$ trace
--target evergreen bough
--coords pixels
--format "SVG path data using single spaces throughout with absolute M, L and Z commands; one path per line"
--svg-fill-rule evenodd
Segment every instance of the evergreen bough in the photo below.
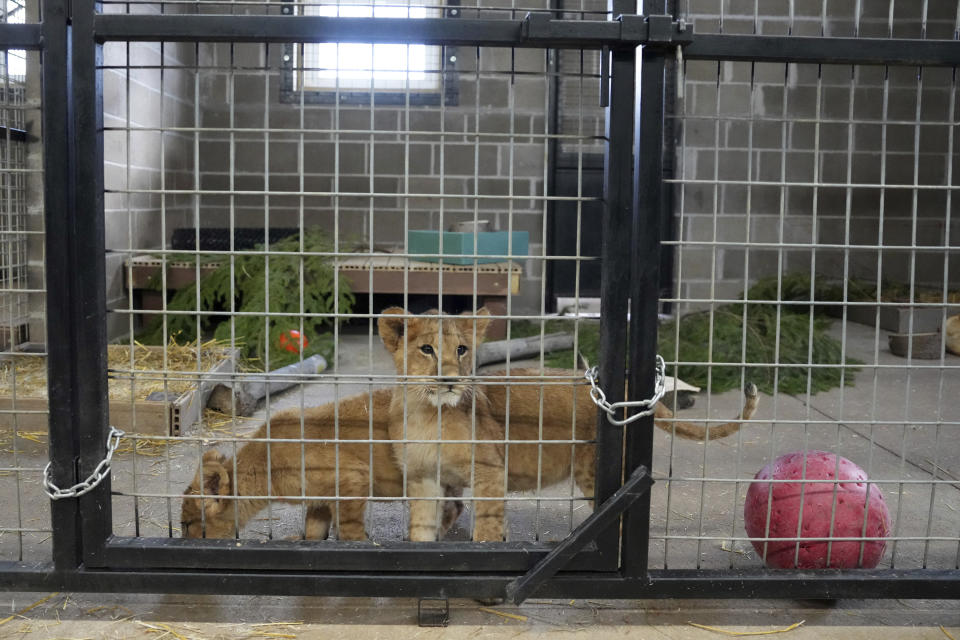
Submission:
M 309 342 L 301 357 L 319 354 L 330 360 L 333 353 L 333 340 L 330 331 L 336 320 L 327 314 L 352 312 L 355 298 L 346 280 L 336 274 L 328 255 L 303 255 L 299 253 L 330 253 L 334 246 L 321 230 L 312 230 L 303 234 L 303 247 L 298 234 L 269 245 L 270 253 L 238 255 L 234 257 L 232 284 L 230 259 L 226 256 L 218 268 L 202 276 L 199 282 L 199 327 L 201 332 L 228 343 L 233 338 L 247 360 L 259 360 L 253 367 L 274 369 L 299 361 L 302 354 L 281 349 L 278 343 L 281 334 L 291 330 L 302 331 Z M 161 316 L 157 316 L 142 338 L 147 344 L 165 344 L 171 337 L 182 342 L 197 339 L 198 315 L 167 315 L 165 333 Z M 197 282 L 177 291 L 167 304 L 167 309 L 177 311 L 197 311 Z M 229 316 L 232 291 L 235 312 L 255 314 Z M 303 272 L 302 281 L 303 315 L 301 327 L 301 263 Z M 263 244 L 253 250 L 262 252 Z M 275 315 L 261 315 L 266 310 Z
M 668 360 L 705 363 L 712 362 L 715 366 L 683 365 L 670 373 L 689 383 L 717 393 L 739 388 L 741 381 L 741 363 L 755 364 L 745 368 L 743 380 L 754 382 L 765 393 L 772 394 L 775 384 L 781 393 L 800 395 L 807 393 L 808 379 L 811 393 L 825 391 L 842 384 L 852 384 L 860 362 L 850 357 L 842 358 L 841 343 L 826 333 L 832 320 L 819 314 L 821 308 L 811 309 L 811 282 L 808 274 L 799 273 L 783 275 L 778 286 L 776 277 L 761 279 L 747 291 L 747 300 L 757 302 L 720 305 L 713 310 L 712 336 L 709 310 L 694 312 L 680 318 L 678 348 L 676 319 L 659 326 L 658 352 Z M 581 321 L 579 332 L 579 349 L 590 364 L 599 364 L 599 322 Z M 816 282 L 812 298 L 818 301 L 843 301 L 843 289 L 835 282 L 824 279 Z M 546 354 L 545 366 L 567 368 L 574 366 L 574 353 L 569 350 Z M 540 323 L 515 321 L 511 328 L 512 338 L 540 334 Z M 545 333 L 573 330 L 573 320 L 562 318 L 545 322 Z M 846 295 L 867 295 L 865 285 L 851 280 Z M 770 366 L 776 363 L 805 365 L 809 363 L 820 366 L 780 367 Z M 778 317 L 776 300 L 783 300 Z M 843 360 L 847 367 L 839 366 Z
M 719 392 L 739 388 L 741 379 L 741 366 L 728 366 L 723 363 L 750 363 L 745 368 L 743 379 L 754 383 L 767 394 L 773 393 L 775 384 L 781 393 L 798 395 L 805 394 L 809 384 L 810 392 L 815 393 L 853 382 L 857 367 L 838 367 L 842 360 L 841 343 L 826 333 L 832 320 L 805 312 L 797 312 L 795 307 L 782 307 L 778 318 L 775 304 L 746 304 L 746 315 L 742 304 L 718 306 L 713 312 L 712 341 L 709 310 L 687 314 L 680 319 L 678 348 L 676 340 L 676 321 L 672 320 L 659 328 L 658 351 L 669 360 L 675 358 L 682 362 L 713 362 L 712 372 L 706 365 L 682 365 L 676 368 L 676 376 L 691 384 Z M 829 366 L 769 366 L 776 362 L 793 365 L 810 363 Z M 860 363 L 846 356 L 847 365 Z

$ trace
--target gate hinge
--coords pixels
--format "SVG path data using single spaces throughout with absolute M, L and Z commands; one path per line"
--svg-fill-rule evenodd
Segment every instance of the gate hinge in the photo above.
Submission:
M 689 44 L 693 39 L 693 32 L 684 19 L 675 19 L 670 15 L 645 15 L 622 14 L 615 19 L 621 23 L 621 33 L 620 37 L 622 41 L 635 43 L 639 45 L 672 47 Z
M 670 48 L 691 43 L 694 34 L 684 19 L 675 20 L 671 15 L 643 15 L 623 14 L 610 21 L 570 20 L 554 19 L 551 12 L 531 12 L 526 14 L 521 25 L 522 35 L 525 40 L 556 44 L 563 43 L 572 46 L 578 43 L 616 47 L 623 46 L 656 45 Z

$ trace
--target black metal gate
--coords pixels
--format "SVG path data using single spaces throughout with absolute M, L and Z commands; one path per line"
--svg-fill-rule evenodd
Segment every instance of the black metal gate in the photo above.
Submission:
M 602 322 L 599 375 L 611 403 L 622 401 L 625 386 L 632 401 L 652 396 L 655 381 L 663 182 L 661 165 L 665 63 L 671 59 L 947 66 L 960 65 L 957 41 L 744 35 L 697 35 L 681 16 L 633 14 L 634 3 L 612 0 L 609 21 L 564 21 L 545 11 L 507 20 L 431 18 L 415 21 L 275 15 L 159 15 L 107 13 L 94 0 L 42 0 L 42 21 L 27 25 L 0 24 L 0 47 L 38 49 L 43 57 L 43 121 L 47 270 L 51 480 L 67 487 L 96 472 L 108 438 L 106 336 L 102 47 L 109 42 L 392 42 L 456 46 L 600 50 L 603 54 L 600 83 L 607 107 L 601 283 Z M 650 503 L 648 470 L 660 467 L 653 454 L 653 417 L 647 417 L 621 430 L 598 414 L 596 513 L 558 546 L 535 543 L 374 543 L 205 540 L 116 536 L 113 532 L 110 476 L 84 495 L 52 502 L 53 556 L 49 563 L 0 562 L 0 586 L 10 589 L 278 594 L 472 597 L 525 596 L 602 597 L 960 597 L 958 569 L 775 571 L 760 569 L 649 569 Z

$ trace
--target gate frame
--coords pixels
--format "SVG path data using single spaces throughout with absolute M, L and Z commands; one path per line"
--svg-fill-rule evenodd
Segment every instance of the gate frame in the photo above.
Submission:
M 661 155 L 664 59 L 682 44 L 687 59 L 809 63 L 960 66 L 960 45 L 955 41 L 777 36 L 697 35 L 670 16 L 629 15 L 633 2 L 610 0 L 614 19 L 606 22 L 553 20 L 550 13 L 530 14 L 522 20 L 330 18 L 297 16 L 99 15 L 96 0 L 43 0 L 41 24 L 0 25 L 0 47 L 42 50 L 44 175 L 51 470 L 54 483 L 67 486 L 88 475 L 102 457 L 107 434 L 102 122 L 101 47 L 107 41 L 300 42 L 345 41 L 610 50 L 608 141 L 606 153 L 602 302 L 601 375 L 610 402 L 622 401 L 626 372 L 611 355 L 627 352 L 627 292 L 631 295 L 630 335 L 644 338 L 630 341 L 630 400 L 646 397 L 653 387 L 657 300 L 662 181 Z M 350 542 L 292 543 L 114 537 L 111 533 L 109 479 L 81 498 L 53 502 L 53 561 L 46 563 L 0 562 L 0 588 L 94 591 L 444 597 L 495 597 L 551 549 L 546 544 L 394 543 L 378 547 Z M 647 570 L 650 505 L 648 494 L 623 514 L 623 535 L 612 525 L 599 535 L 589 551 L 542 585 L 536 595 L 571 597 L 745 597 L 833 598 L 844 597 L 960 598 L 960 570 Z M 652 468 L 652 417 L 644 418 L 624 432 L 610 427 L 598 412 L 597 504 L 614 494 L 626 475 L 642 466 Z M 640 94 L 648 99 L 634 101 L 638 46 L 643 45 Z M 627 437 L 622 466 L 619 448 Z

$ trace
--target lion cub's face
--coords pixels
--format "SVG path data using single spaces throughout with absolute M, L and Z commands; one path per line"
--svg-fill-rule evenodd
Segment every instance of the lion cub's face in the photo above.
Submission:
M 233 538 L 235 534 L 235 522 L 232 509 L 228 509 L 228 501 L 217 496 L 227 496 L 231 494 L 231 485 L 225 457 L 213 450 L 204 453 L 201 466 L 194 479 L 186 490 L 182 503 L 181 518 L 181 533 L 184 538 Z M 191 496 L 199 496 L 203 485 L 203 498 Z
M 483 307 L 474 314 L 479 318 L 443 317 L 433 312 L 414 317 L 391 317 L 407 315 L 406 311 L 398 307 L 392 307 L 385 310 L 378 322 L 379 332 L 383 343 L 393 356 L 397 372 L 402 375 L 412 376 L 410 385 L 411 397 L 424 399 L 436 406 L 457 406 L 470 388 L 464 381 L 464 377 L 473 375 L 474 347 L 481 342 L 489 323 L 489 312 Z

